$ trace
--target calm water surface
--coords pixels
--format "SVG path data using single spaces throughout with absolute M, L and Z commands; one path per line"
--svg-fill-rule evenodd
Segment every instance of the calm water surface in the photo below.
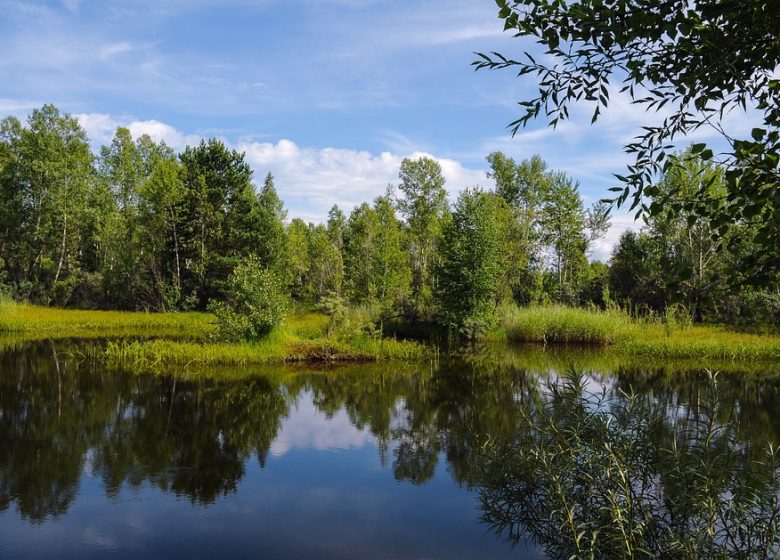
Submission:
M 552 353 L 524 361 L 524 349 L 505 349 L 478 359 L 427 364 L 360 365 L 321 371 L 280 368 L 235 371 L 216 370 L 195 375 L 154 375 L 112 371 L 67 357 L 76 347 L 66 342 L 39 342 L 0 350 L 0 558 L 358 558 L 403 559 L 544 558 L 531 539 L 511 546 L 484 521 L 479 489 L 484 485 L 483 452 L 487 441 L 510 441 L 526 403 L 544 392 L 543 383 L 565 367 L 566 359 Z M 780 440 L 780 391 L 767 370 L 761 374 L 721 374 L 719 387 L 724 403 L 721 421 L 736 425 L 741 445 L 762 446 Z M 630 387 L 647 399 L 663 403 L 670 415 L 695 414 L 704 380 L 700 372 L 631 368 L 609 363 L 588 378 L 593 387 L 616 395 Z

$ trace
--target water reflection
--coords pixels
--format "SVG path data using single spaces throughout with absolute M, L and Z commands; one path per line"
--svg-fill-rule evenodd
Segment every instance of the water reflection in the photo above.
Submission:
M 553 557 L 572 551 L 546 546 L 561 533 L 560 526 L 542 526 L 538 519 L 523 517 L 523 512 L 540 516 L 550 488 L 541 485 L 550 475 L 522 462 L 517 450 L 531 449 L 533 411 L 545 411 L 551 396 L 546 384 L 562 366 L 537 357 L 527 362 L 519 352 L 485 353 L 437 365 L 358 365 L 322 372 L 244 376 L 160 376 L 104 371 L 92 364 L 67 358 L 68 344 L 43 342 L 11 349 L 2 354 L 0 373 L 0 511 L 14 507 L 22 518 L 36 524 L 65 516 L 78 498 L 85 474 L 98 478 L 107 499 L 118 500 L 123 488 L 155 488 L 204 507 L 237 493 L 251 461 L 261 469 L 297 449 L 348 449 L 373 444 L 394 479 L 406 485 L 430 485 L 442 475 L 481 495 L 485 522 L 512 540 L 532 537 Z M 639 395 L 625 434 L 641 434 L 640 443 L 685 446 L 703 418 L 711 418 L 719 430 L 700 473 L 730 472 L 728 483 L 721 481 L 712 488 L 735 495 L 738 488 L 760 489 L 759 496 L 774 496 L 769 477 L 751 468 L 768 443 L 780 441 L 777 387 L 759 375 L 721 375 L 714 394 L 704 374 L 659 368 L 622 367 L 619 363 L 595 379 L 611 403 L 621 401 L 621 392 L 631 390 Z M 694 482 L 656 470 L 642 480 L 647 487 L 664 489 L 656 500 L 672 499 L 682 507 L 695 507 L 683 499 Z M 651 448 L 614 435 L 626 463 L 646 461 Z M 556 419 L 563 421 L 576 410 L 565 399 L 557 401 Z M 562 454 L 566 472 L 579 472 L 582 456 Z M 592 523 L 600 521 L 590 504 L 583 504 L 578 512 Z M 690 515 L 667 509 L 660 515 L 690 520 Z M 604 458 L 592 451 L 590 457 L 600 469 Z M 573 481 L 572 491 L 579 498 L 582 481 Z M 717 409 L 706 408 L 712 398 L 718 401 Z
M 528 537 L 543 548 L 550 558 L 767 558 L 780 556 L 780 456 L 774 447 L 756 449 L 738 438 L 737 424 L 723 407 L 717 376 L 709 376 L 697 400 L 679 410 L 646 395 L 589 391 L 584 378 L 573 372 L 561 383 L 549 383 L 547 396 L 530 409 L 512 444 L 491 445 L 485 454 L 480 492 L 484 522 L 514 543 Z

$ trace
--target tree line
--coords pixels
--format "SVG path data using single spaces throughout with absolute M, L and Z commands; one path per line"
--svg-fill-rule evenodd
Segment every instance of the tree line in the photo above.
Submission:
M 48 105 L 32 111 L 24 124 L 12 116 L 0 121 L 0 288 L 6 296 L 48 305 L 165 311 L 208 308 L 209 302 L 225 300 L 232 271 L 251 258 L 297 303 L 329 309 L 342 305 L 370 305 L 385 317 L 401 317 L 410 321 L 435 321 L 470 334 L 488 326 L 501 304 L 621 305 L 643 313 L 661 313 L 676 300 L 687 306 L 697 319 L 759 319 L 757 302 L 780 318 L 780 300 L 776 287 L 725 293 L 717 287 L 719 274 L 738 267 L 714 247 L 718 231 L 705 220 L 691 220 L 682 212 L 655 215 L 640 232 L 623 234 L 608 265 L 587 259 L 590 249 L 609 228 L 608 206 L 600 202 L 586 209 L 575 180 L 550 168 L 537 156 L 518 162 L 498 151 L 487 157 L 495 189 L 467 188 L 450 204 L 440 164 L 431 158 L 405 159 L 399 168 L 399 181 L 376 199 L 356 206 L 348 215 L 335 205 L 324 223 L 315 224 L 289 218 L 270 172 L 257 187 L 245 155 L 212 138 L 178 153 L 145 135 L 134 139 L 127 128 L 118 128 L 112 142 L 93 155 L 86 133 L 75 118 Z M 666 192 L 695 194 L 704 182 L 714 192 L 725 187 L 718 167 L 696 158 L 682 158 L 688 163 L 665 174 L 654 188 L 658 199 Z M 737 224 L 728 234 L 734 244 L 752 238 Z

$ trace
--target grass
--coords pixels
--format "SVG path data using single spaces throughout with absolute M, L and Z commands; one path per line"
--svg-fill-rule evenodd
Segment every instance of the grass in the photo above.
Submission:
M 109 338 L 109 343 L 100 346 L 103 358 L 112 364 L 151 369 L 163 366 L 204 365 L 243 365 L 297 362 L 335 362 L 420 359 L 431 355 L 431 347 L 405 340 L 359 334 L 359 329 L 336 335 L 327 335 L 328 317 L 319 313 L 295 312 L 265 340 L 253 343 L 218 343 L 207 340 L 214 328 L 212 315 L 205 313 L 158 313 L 68 310 L 4 302 L 0 302 L 0 341 L 7 342 L 53 338 Z M 492 339 L 542 344 L 586 344 L 616 357 L 638 360 L 695 360 L 720 363 L 780 360 L 780 336 L 769 333 L 760 334 L 736 331 L 720 326 L 673 327 L 660 321 L 650 322 L 636 321 L 620 310 L 598 311 L 561 307 L 522 307 L 508 306 L 500 309 L 498 329 L 491 334 Z
M 104 360 L 110 365 L 119 365 L 152 370 L 166 366 L 191 365 L 243 365 L 297 362 L 341 362 L 398 359 L 411 360 L 424 358 L 430 350 L 422 344 L 394 339 L 359 335 L 345 337 L 327 336 L 328 317 L 319 313 L 297 312 L 288 317 L 284 324 L 262 341 L 241 343 L 221 343 L 208 341 L 209 335 L 214 329 L 214 316 L 207 313 L 155 313 L 103 311 L 68 310 L 5 302 L 0 305 L 0 339 L 7 343 L 48 338 L 69 338 L 108 339 L 107 344 L 93 345 L 83 350 L 90 358 Z
M 99 338 L 111 336 L 142 336 L 147 335 L 204 339 L 213 329 L 213 316 L 206 313 L 191 312 L 159 313 L 114 311 L 77 310 L 55 308 L 8 302 L 0 302 L 0 335 L 16 335 L 20 338 L 29 339 L 54 338 Z
M 607 347 L 610 353 L 638 358 L 679 360 L 684 359 L 704 359 L 733 361 L 740 360 L 780 360 L 780 336 L 773 334 L 754 334 L 732 330 L 727 327 L 710 325 L 696 325 L 687 327 L 671 326 L 661 320 L 646 322 L 635 320 L 620 310 L 598 311 L 555 306 L 519 308 L 510 305 L 499 312 L 499 328 L 492 337 L 510 341 L 555 344 L 561 343 L 598 345 Z

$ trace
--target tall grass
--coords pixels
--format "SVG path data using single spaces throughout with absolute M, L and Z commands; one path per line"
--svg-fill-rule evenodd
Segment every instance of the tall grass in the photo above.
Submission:
M 664 316 L 651 321 L 634 319 L 622 310 L 599 311 L 556 306 L 519 308 L 515 306 L 506 306 L 499 311 L 499 328 L 494 334 L 494 338 L 504 338 L 509 341 L 551 344 L 564 343 L 608 346 L 609 351 L 619 355 L 657 359 L 771 360 L 780 360 L 780 336 L 769 334 L 753 334 L 731 330 L 726 327 L 709 325 L 672 325 Z
M 29 338 L 46 338 L 73 337 L 90 338 L 108 336 L 137 335 L 172 336 L 187 336 L 193 338 L 205 338 L 213 329 L 213 316 L 206 313 L 190 312 L 158 313 L 115 311 L 77 310 L 53 308 L 5 301 L 0 304 L 0 333 L 11 333 L 23 335 Z
M 628 315 L 621 311 L 596 311 L 560 306 L 522 308 L 512 305 L 499 309 L 499 323 L 501 331 L 509 341 L 552 343 L 583 343 L 612 344 L 629 336 L 636 326 Z

